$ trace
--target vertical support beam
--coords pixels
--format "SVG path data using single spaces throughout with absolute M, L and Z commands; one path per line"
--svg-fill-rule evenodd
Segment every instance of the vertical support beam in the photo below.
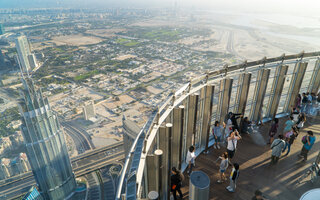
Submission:
M 231 94 L 233 79 L 227 78 L 226 78 L 220 81 L 220 88 L 219 101 L 217 111 L 217 119 L 221 120 L 220 121 L 220 122 L 224 122 L 225 120 L 225 118 L 228 112 L 231 95 Z
M 173 125 L 172 130 L 172 157 L 171 161 L 172 165 L 173 166 L 179 169 L 181 168 L 181 155 L 183 134 L 184 116 L 184 106 L 180 105 L 179 108 L 174 108 L 172 114 L 172 121 Z
M 268 82 L 271 69 L 260 69 L 258 73 L 257 80 L 254 93 L 252 105 L 250 115 L 250 120 L 255 121 L 256 121 L 260 118 L 259 117 L 263 103 L 264 97 L 265 95 Z
M 156 168 L 155 178 L 156 179 L 152 180 L 156 182 L 156 191 L 158 192 L 160 198 L 162 191 L 162 182 L 161 182 L 163 163 L 162 165 L 163 155 L 163 151 L 159 149 L 158 149 L 154 152 L 155 158 L 155 170 Z
M 267 111 L 266 116 L 267 116 L 272 119 L 274 118 L 277 112 L 278 107 L 280 100 L 286 77 L 289 65 L 278 65 L 276 69 L 274 78 L 272 86 L 270 93 L 270 96 L 269 101 L 267 107 Z
M 202 87 L 200 91 L 200 95 L 198 111 L 198 116 L 196 124 L 196 129 L 194 143 L 197 150 L 200 151 L 204 150 L 205 149 L 201 149 L 201 141 L 202 133 L 203 125 L 202 127 L 203 122 L 204 108 L 204 104 L 206 93 L 206 86 L 204 87 Z
M 186 127 L 185 125 L 186 131 L 186 148 L 188 148 L 192 145 L 194 145 L 194 138 L 196 127 L 197 115 L 197 111 L 198 107 L 197 107 L 199 99 L 199 95 L 197 94 L 190 94 L 188 98 L 186 116 Z
M 161 200 L 166 200 L 170 198 L 170 183 L 171 155 L 171 150 L 172 124 L 168 123 L 167 123 L 165 127 L 160 127 L 159 130 L 159 147 L 163 152 L 162 161 L 163 167 L 161 173 L 162 174 L 161 187 L 163 196 L 162 196 Z
M 146 158 L 146 166 L 147 174 L 146 172 L 147 178 L 147 189 L 146 193 L 148 194 L 150 191 L 154 191 L 158 188 L 156 188 L 156 184 L 155 179 L 157 166 L 156 168 L 155 163 L 155 156 L 152 154 L 148 154 Z
M 162 126 L 160 127 L 159 128 L 159 149 L 163 150 L 162 163 L 161 175 L 162 173 L 161 179 L 161 183 L 160 188 L 161 186 L 162 191 L 160 194 L 160 200 L 165 200 L 167 199 L 168 191 L 168 184 L 167 186 L 168 179 L 167 175 L 168 169 L 168 139 L 166 129 L 167 128 Z
M 317 94 L 320 88 L 320 58 L 318 58 L 315 64 L 314 70 L 312 76 L 310 80 L 309 87 L 309 92 Z
M 203 104 L 204 105 L 202 109 L 203 109 L 202 122 L 201 143 L 201 147 L 200 145 L 201 151 L 206 150 L 208 147 L 209 140 L 210 126 L 212 112 L 213 98 L 214 90 L 214 86 L 212 85 L 208 85 L 204 87 L 205 91 L 205 96 Z
M 237 92 L 235 103 L 234 113 L 240 113 L 243 115 L 244 115 L 247 102 L 247 98 L 249 93 L 250 83 L 252 74 L 250 73 L 243 73 L 239 75 L 239 76 Z
M 292 76 L 289 88 L 288 94 L 284 108 L 284 112 L 290 112 L 295 103 L 295 99 L 300 90 L 305 72 L 308 64 L 307 62 L 302 62 L 300 61 L 296 63 Z

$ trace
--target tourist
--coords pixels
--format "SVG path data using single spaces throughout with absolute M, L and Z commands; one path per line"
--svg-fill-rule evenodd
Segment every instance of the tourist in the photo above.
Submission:
M 302 97 L 302 105 L 301 112 L 307 113 L 306 112 L 307 110 L 308 98 L 305 92 L 304 94 L 303 92 Z
M 293 117 L 293 121 L 296 122 L 298 121 L 299 113 L 300 115 L 299 108 L 293 108 L 292 111 L 291 116 Z
M 300 110 L 301 106 L 301 101 L 302 99 L 300 94 L 297 94 L 297 96 L 295 100 L 295 104 L 294 108 L 297 108 L 295 109 L 299 108 Z
M 225 188 L 230 192 L 235 192 L 236 186 L 236 182 L 239 176 L 239 164 L 235 163 L 233 165 L 232 173 L 231 171 L 230 178 L 230 185 L 227 187 Z
M 233 128 L 238 130 L 239 131 L 240 130 L 238 125 L 237 120 L 238 119 L 243 116 L 240 114 L 236 114 L 231 112 L 229 113 L 231 122 L 232 122 Z
M 277 140 L 276 138 L 271 145 L 272 153 L 271 160 L 271 164 L 276 164 L 278 161 L 281 155 L 281 153 L 285 145 L 285 141 L 283 139 L 283 135 L 279 135 Z
M 215 150 L 216 148 L 219 149 L 220 149 L 220 147 L 219 143 L 222 142 L 222 134 L 223 130 L 225 127 L 226 126 L 224 122 L 222 126 L 221 124 L 220 126 L 219 121 L 215 121 L 215 122 L 214 126 L 212 130 L 215 142 L 213 146 L 214 146 Z
M 253 132 L 251 121 L 248 120 L 248 117 L 246 117 L 242 120 L 241 125 L 241 133 L 248 134 L 252 134 Z
M 285 142 L 286 141 L 284 149 L 283 148 L 282 152 L 283 154 L 288 146 L 288 148 L 287 153 L 283 156 L 287 156 L 290 152 L 290 150 L 291 146 L 298 135 L 297 130 L 297 128 L 296 127 L 292 127 L 291 132 L 290 130 L 287 134 L 286 132 L 285 138 Z
M 229 153 L 225 152 L 220 156 L 219 156 L 218 160 L 221 159 L 220 168 L 219 170 L 220 174 L 220 179 L 216 182 L 220 183 L 224 182 L 226 180 L 225 173 L 225 172 L 228 167 L 229 162 L 228 159 L 228 154 Z
M 314 135 L 313 137 L 313 133 L 312 131 L 308 131 L 306 137 L 305 135 L 302 139 L 302 143 L 304 144 L 301 151 L 300 156 L 301 157 L 305 158 L 304 159 L 303 161 L 306 161 L 307 159 L 308 153 L 311 149 L 313 145 L 314 144 L 316 139 Z
M 227 142 L 227 138 L 229 137 L 231 132 L 232 132 L 233 128 L 232 119 L 231 121 L 232 112 L 230 112 L 227 117 L 226 125 L 225 130 L 224 141 Z
M 173 194 L 174 200 L 178 199 L 177 198 L 176 196 L 176 192 L 178 192 L 181 199 L 183 199 L 183 195 L 181 191 L 181 188 L 183 179 L 183 175 L 181 174 L 180 170 L 179 170 L 174 167 L 172 167 L 171 184 L 171 191 Z
M 194 146 L 190 146 L 187 154 L 186 162 L 188 163 L 188 167 L 187 174 L 190 175 L 194 166 L 195 166 L 195 158 L 196 158 L 195 154 L 195 150 Z
M 298 119 L 298 121 L 296 123 L 297 130 L 300 131 L 300 130 L 304 125 L 304 124 L 306 121 L 306 117 L 304 113 L 300 113 Z
M 279 119 L 277 118 L 275 118 L 272 123 L 271 126 L 271 128 L 269 132 L 269 143 L 267 144 L 272 144 L 272 143 L 274 139 L 274 137 L 277 133 L 278 128 L 279 124 Z
M 293 127 L 295 123 L 292 116 L 288 117 L 290 118 L 285 122 L 284 134 L 290 131 L 292 127 L 292 125 Z
M 227 139 L 228 142 L 227 147 L 228 156 L 230 160 L 234 157 L 235 151 L 236 151 L 237 141 L 241 139 L 241 137 L 239 133 L 235 128 L 234 130 Z

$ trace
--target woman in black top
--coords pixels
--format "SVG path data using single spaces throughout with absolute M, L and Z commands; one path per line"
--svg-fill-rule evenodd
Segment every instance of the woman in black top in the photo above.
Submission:
M 180 171 L 174 167 L 172 168 L 171 183 L 171 190 L 173 194 L 174 200 L 176 200 L 177 199 L 176 194 L 177 190 L 181 199 L 184 197 L 183 196 L 181 190 L 182 180 L 182 178 L 183 180 L 182 175 Z

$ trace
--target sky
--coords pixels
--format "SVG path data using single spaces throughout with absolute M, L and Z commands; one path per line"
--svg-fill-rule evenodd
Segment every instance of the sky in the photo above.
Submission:
M 86 8 L 96 8 L 125 7 L 172 7 L 177 2 L 178 7 L 184 7 L 196 9 L 203 9 L 219 11 L 240 12 L 245 12 L 254 13 L 254 12 L 279 13 L 305 15 L 311 17 L 320 17 L 320 0 L 0 0 L 0 8 L 13 8 L 52 7 L 62 7 L 77 8 L 81 7 Z

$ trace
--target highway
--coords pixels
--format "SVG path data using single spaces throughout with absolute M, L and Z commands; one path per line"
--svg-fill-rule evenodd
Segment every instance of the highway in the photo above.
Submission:
M 123 142 L 119 142 L 110 146 L 92 150 L 71 159 L 72 167 L 76 177 L 87 175 L 93 172 L 110 164 L 117 163 L 125 159 L 124 152 Z M 31 186 L 36 184 L 32 173 L 28 172 L 19 177 L 9 179 L 9 181 L 0 185 L 0 197 L 6 195 L 6 199 L 12 199 L 19 196 L 27 191 Z

